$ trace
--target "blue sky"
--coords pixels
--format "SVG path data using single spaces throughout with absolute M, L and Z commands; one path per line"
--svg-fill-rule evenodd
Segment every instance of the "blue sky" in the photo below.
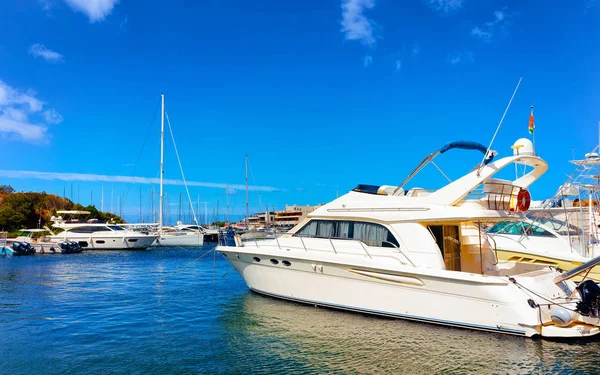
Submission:
M 235 214 L 244 212 L 243 172 L 244 154 L 250 155 L 252 212 L 271 205 L 326 203 L 359 183 L 398 184 L 424 156 L 450 140 L 475 140 L 487 145 L 520 76 L 523 81 L 493 147 L 505 156 L 516 138 L 526 137 L 530 105 L 535 105 L 537 153 L 550 163 L 550 170 L 532 189 L 534 199 L 552 195 L 571 168 L 572 147 L 579 158 L 598 144 L 600 68 L 600 3 L 592 0 L 575 0 L 570 2 L 442 0 L 336 0 L 292 2 L 272 1 L 201 1 L 56 0 L 32 1 L 6 0 L 0 7 L 0 89 L 0 140 L 4 152 L 0 181 L 23 191 L 45 191 L 70 197 L 71 183 L 59 179 L 73 179 L 73 200 L 100 206 L 101 190 L 104 186 L 104 209 L 109 209 L 112 190 L 114 212 L 121 196 L 123 212 L 130 221 L 139 215 L 140 189 L 144 215 L 149 210 L 151 180 L 130 181 L 116 176 L 158 178 L 160 122 L 156 111 L 161 91 L 166 94 L 167 108 L 187 180 L 206 184 L 189 187 L 192 198 L 213 214 L 218 202 L 221 214 L 225 213 L 227 184 L 230 188 L 230 210 Z M 480 160 L 480 155 L 461 151 L 441 156 L 438 163 L 451 177 L 459 177 Z M 181 179 L 172 143 L 167 138 L 165 178 Z M 168 185 L 170 219 L 176 218 L 182 185 Z M 415 184 L 425 187 L 439 187 L 444 181 L 432 167 Z

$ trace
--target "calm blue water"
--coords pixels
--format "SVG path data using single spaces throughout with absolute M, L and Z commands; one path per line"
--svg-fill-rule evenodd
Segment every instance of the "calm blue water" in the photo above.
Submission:
M 526 339 L 367 316 L 306 306 L 268 298 L 249 292 L 241 278 L 221 257 L 210 254 L 163 281 L 158 280 L 189 263 L 211 247 L 200 249 L 173 249 L 130 252 L 86 252 L 79 254 L 0 258 L 0 374 L 240 374 L 256 373 L 309 374 L 359 374 L 392 373 L 396 374 L 535 373 L 591 374 L 600 372 L 600 341 L 572 344 Z

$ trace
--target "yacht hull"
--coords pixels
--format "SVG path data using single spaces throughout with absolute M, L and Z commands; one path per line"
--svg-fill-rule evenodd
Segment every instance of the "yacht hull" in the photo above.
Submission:
M 204 235 L 201 233 L 190 235 L 191 234 L 178 235 L 162 235 L 156 239 L 152 246 L 170 247 L 175 247 L 179 246 L 186 247 L 201 247 L 204 242 Z
M 130 236 L 98 236 L 92 237 L 88 236 L 84 237 L 70 235 L 66 237 L 56 236 L 50 237 L 53 242 L 71 241 L 78 242 L 83 249 L 90 250 L 141 250 L 149 248 L 155 240 L 154 236 L 143 235 L 139 236 L 134 235 Z
M 437 275 L 421 274 L 413 267 L 407 267 L 403 270 L 393 270 L 320 261 L 316 259 L 302 259 L 284 251 L 280 256 L 250 251 L 245 248 L 219 246 L 217 249 L 241 275 L 250 289 L 256 292 L 274 297 L 333 308 L 444 325 L 524 336 L 542 335 L 543 326 L 540 321 L 540 311 L 528 304 L 528 296 L 507 278 L 485 276 L 469 274 L 469 277 L 453 276 L 462 272 L 442 271 Z M 600 331 L 596 328 L 584 333 L 561 331 L 560 335 L 581 337 L 596 335 Z M 554 274 L 548 270 L 544 277 L 551 278 Z

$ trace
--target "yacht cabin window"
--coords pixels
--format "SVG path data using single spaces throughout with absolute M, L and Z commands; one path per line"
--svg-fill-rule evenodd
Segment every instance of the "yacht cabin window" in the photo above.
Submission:
M 399 247 L 399 243 L 392 233 L 388 229 L 382 225 L 374 223 L 355 221 L 321 220 L 311 220 L 295 234 L 295 236 L 321 238 L 342 239 L 352 239 L 359 240 L 371 246 L 384 247 Z
M 74 233 L 91 233 L 105 231 L 111 231 L 105 226 L 85 226 L 81 227 L 77 227 L 69 229 L 68 230 L 69 232 Z
M 121 231 L 125 230 L 121 227 L 116 225 L 109 225 L 111 226 L 107 226 L 114 231 Z

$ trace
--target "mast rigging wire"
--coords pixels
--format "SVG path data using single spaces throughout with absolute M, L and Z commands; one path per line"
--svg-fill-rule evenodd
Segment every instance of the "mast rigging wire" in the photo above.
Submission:
M 520 78 L 515 89 L 505 110 L 502 116 L 494 134 L 488 147 L 486 153 L 482 159 L 478 172 L 478 176 L 482 168 L 483 168 L 486 157 L 490 151 L 496 136 L 497 136 L 499 130 L 508 111 L 517 92 L 522 81 L 522 77 L 520 77 Z
M 178 152 L 178 151 L 172 130 L 172 129 L 167 111 L 165 109 L 165 115 L 169 129 L 176 155 L 182 176 L 182 181 L 183 179 L 185 189 L 188 197 L 189 204 L 190 204 L 193 216 L 193 219 L 196 225 L 199 225 L 193 205 L 187 184 Z

